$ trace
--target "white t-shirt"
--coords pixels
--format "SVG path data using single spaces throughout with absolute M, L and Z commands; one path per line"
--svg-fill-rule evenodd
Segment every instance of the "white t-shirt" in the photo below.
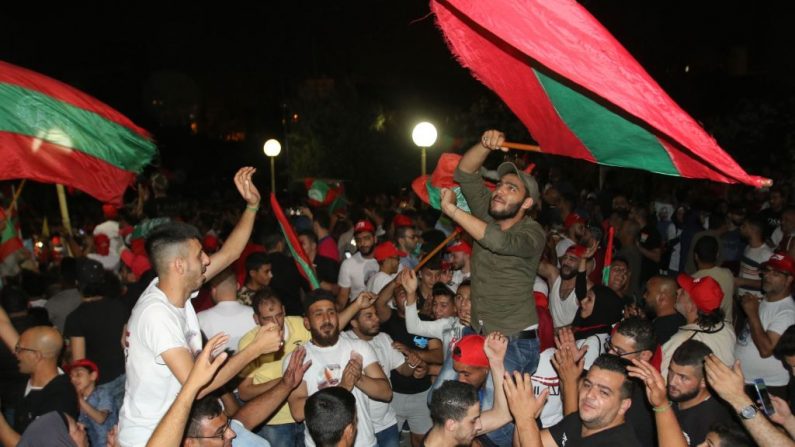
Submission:
M 368 281 L 367 280 L 366 290 L 378 294 L 397 274 L 389 274 L 379 271 L 372 275 Z M 354 298 L 358 297 L 358 293 Z
M 746 279 L 760 280 L 761 264 L 767 261 L 774 253 L 772 249 L 764 243 L 760 246 L 755 248 L 747 246 L 741 259 L 740 266 L 739 277 Z M 761 290 L 754 290 L 743 288 L 737 288 L 737 295 L 741 296 L 746 293 L 750 293 L 760 297 L 762 296 Z
M 783 366 L 781 361 L 773 356 L 762 359 L 758 350 L 751 337 L 749 325 L 747 323 L 738 335 L 735 350 L 735 358 L 741 361 L 742 369 L 747 383 L 753 383 L 754 379 L 762 378 L 767 386 L 786 386 L 789 381 L 789 371 Z M 795 303 L 791 297 L 771 303 L 764 299 L 760 302 L 759 313 L 762 326 L 765 332 L 771 331 L 781 335 L 790 326 L 795 324 Z
M 256 326 L 253 316 L 253 310 L 251 306 L 244 305 L 236 300 L 230 301 L 220 301 L 213 307 L 198 313 L 197 316 L 200 327 L 208 339 L 221 332 L 226 333 L 230 338 L 228 344 L 229 349 L 236 351 L 240 340 L 245 334 Z
M 145 445 L 159 422 L 172 404 L 182 386 L 162 359 L 161 354 L 171 349 L 182 347 L 186 349 L 195 357 L 202 348 L 202 341 L 197 317 L 190 301 L 186 301 L 184 308 L 178 308 L 172 305 L 164 293 L 157 286 L 158 280 L 156 277 L 142 294 L 134 308 L 128 322 L 129 346 L 126 350 L 126 376 L 124 401 L 119 416 L 119 444 L 124 447 L 141 446 Z
M 378 361 L 376 354 L 369 344 L 360 340 L 352 340 L 346 337 L 340 336 L 338 342 L 332 347 L 319 347 L 310 342 L 304 344 L 306 351 L 305 362 L 311 360 L 311 365 L 304 375 L 303 381 L 307 387 L 307 395 L 310 396 L 321 389 L 339 385 L 344 370 L 351 356 L 351 352 L 355 351 L 362 356 L 364 370 L 368 366 Z M 354 387 L 352 392 L 356 401 L 358 429 L 354 447 L 372 447 L 376 445 L 375 433 L 369 410 L 369 398 L 359 388 Z M 305 432 L 305 446 L 310 447 L 316 447 L 307 429 Z M 291 352 L 282 360 L 282 371 L 286 370 L 292 354 Z
M 355 300 L 362 291 L 366 290 L 366 285 L 371 276 L 375 274 L 379 271 L 379 267 L 378 263 L 374 258 L 366 259 L 362 257 L 361 253 L 357 253 L 341 263 L 338 279 L 338 285 L 343 288 L 350 288 L 349 301 Z
M 404 356 L 398 351 L 392 347 L 393 340 L 388 334 L 381 332 L 371 340 L 367 342 L 373 349 L 380 365 L 386 377 L 389 377 L 391 371 L 401 366 L 406 361 Z M 378 401 L 365 396 L 368 400 L 369 410 L 375 433 L 379 433 L 397 423 L 396 414 L 390 403 Z M 342 333 L 341 335 L 351 340 L 362 340 L 351 330 Z
M 553 320 L 553 324 L 555 328 L 566 326 L 571 324 L 576 315 L 579 308 L 579 304 L 576 295 L 574 287 L 565 299 L 560 298 L 560 290 L 562 282 L 561 276 L 558 276 L 549 291 L 548 299 L 549 303 L 549 309 Z

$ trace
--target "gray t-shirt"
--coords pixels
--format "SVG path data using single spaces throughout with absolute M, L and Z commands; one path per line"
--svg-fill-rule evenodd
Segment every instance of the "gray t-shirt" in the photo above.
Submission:
M 67 316 L 79 306 L 82 299 L 79 291 L 74 287 L 69 289 L 65 289 L 57 293 L 47 300 L 45 307 L 48 313 L 50 321 L 63 334 Z

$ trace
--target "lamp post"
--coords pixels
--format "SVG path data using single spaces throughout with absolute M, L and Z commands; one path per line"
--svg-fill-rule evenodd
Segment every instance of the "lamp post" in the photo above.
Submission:
M 281 150 L 281 145 L 278 140 L 274 139 L 270 139 L 265 142 L 263 149 L 265 154 L 270 158 L 271 176 L 271 192 L 275 192 L 275 158 L 280 154 Z
M 421 171 L 423 176 L 426 175 L 426 152 L 427 148 L 433 145 L 437 138 L 437 131 L 434 125 L 428 122 L 421 122 L 415 126 L 412 132 L 412 139 L 415 144 L 421 148 Z

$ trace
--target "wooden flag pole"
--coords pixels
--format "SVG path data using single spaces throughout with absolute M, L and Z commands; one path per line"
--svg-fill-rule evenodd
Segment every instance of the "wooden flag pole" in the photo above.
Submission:
M 541 148 L 537 145 L 533 145 L 521 143 L 507 142 L 507 141 L 502 143 L 502 146 L 507 148 L 521 150 L 526 151 L 541 152 Z
M 9 205 L 8 210 L 9 213 L 13 211 L 17 204 L 18 200 L 25 185 L 27 179 L 22 179 L 22 180 L 19 185 L 19 186 L 14 192 L 11 204 Z
M 447 238 L 438 245 L 422 259 L 414 269 L 415 272 L 418 272 L 422 267 L 425 264 L 431 259 L 451 241 L 462 231 L 460 227 L 454 230 Z
M 61 184 L 57 184 L 56 187 L 59 203 L 62 221 L 62 225 L 68 235 L 72 235 L 72 230 L 70 221 L 67 201 L 64 186 Z

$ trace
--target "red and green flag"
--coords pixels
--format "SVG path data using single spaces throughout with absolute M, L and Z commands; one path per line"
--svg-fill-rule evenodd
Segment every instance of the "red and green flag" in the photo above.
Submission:
M 26 178 L 47 183 L 58 183 L 84 191 L 101 201 L 121 204 L 124 191 L 155 154 L 156 146 L 149 133 L 109 106 L 70 86 L 35 72 L 0 61 L 0 161 L 0 180 Z
M 292 226 L 286 217 L 273 192 L 270 196 L 270 202 L 275 216 L 282 232 L 286 240 L 286 244 L 301 275 L 309 282 L 312 289 L 316 289 L 321 287 L 314 270 L 313 264 L 308 258 L 301 246 L 297 236 Z
M 574 0 L 431 0 L 431 8 L 451 50 L 461 64 L 502 99 L 526 126 L 544 153 L 573 157 L 605 165 L 642 169 L 661 174 L 731 183 L 744 183 L 758 187 L 770 183 L 767 179 L 747 174 L 697 122 L 678 106 L 605 28 Z
M 0 263 L 4 261 L 11 254 L 23 248 L 23 243 L 19 235 L 19 231 L 12 213 L 6 214 L 1 207 L 0 210 Z

